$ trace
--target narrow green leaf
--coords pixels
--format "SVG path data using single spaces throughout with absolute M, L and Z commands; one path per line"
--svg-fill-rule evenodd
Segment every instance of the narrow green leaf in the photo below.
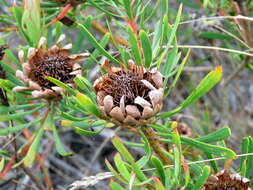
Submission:
M 11 112 L 19 110 L 28 109 L 39 106 L 43 106 L 45 105 L 40 103 L 36 103 L 34 104 L 30 104 L 18 105 L 9 107 L 7 106 L 1 106 L 0 104 L 0 112 L 5 112 L 5 113 L 7 112 Z
M 181 156 L 182 162 L 181 160 L 184 171 L 184 175 L 185 181 L 184 187 L 185 189 L 190 182 L 191 181 L 190 170 L 189 166 L 184 156 L 183 155 Z
M 131 9 L 131 1 L 129 0 L 125 0 L 123 1 L 126 12 L 128 17 L 130 21 L 134 18 L 133 17 Z
M 119 180 L 121 182 L 125 184 L 129 184 L 128 183 L 123 177 L 119 175 L 119 173 L 115 170 L 107 159 L 105 159 L 105 163 L 109 171 L 113 174 L 115 178 Z
M 53 135 L 55 143 L 55 146 L 58 153 L 62 156 L 71 156 L 74 154 L 71 152 L 67 152 L 64 147 L 62 143 L 57 130 L 54 124 L 52 126 L 53 131 Z
M 75 117 L 69 114 L 70 113 L 62 112 L 62 116 L 61 114 L 62 117 L 71 121 L 82 121 L 85 119 L 83 118 Z
M 72 89 L 71 87 L 60 81 L 52 77 L 48 76 L 45 77 L 45 78 L 56 85 L 64 89 L 68 92 L 73 95 L 76 95 L 77 94 L 77 90 Z
M 160 44 L 164 44 L 163 43 L 166 39 L 168 31 L 169 27 L 170 29 L 169 25 L 168 14 L 165 14 L 163 18 L 163 22 L 162 31 L 161 41 Z M 168 0 L 164 0 L 166 1 Z
M 177 146 L 176 147 L 174 143 L 173 145 L 174 161 L 175 164 L 174 169 L 174 175 L 173 180 L 175 185 L 176 183 L 177 187 L 179 183 L 179 179 L 180 175 L 179 177 L 181 170 L 181 155 L 179 150 Z
M 241 157 L 240 158 L 240 171 L 242 175 L 242 176 L 246 176 L 246 169 L 247 157 L 245 156 Z M 244 154 L 248 153 L 249 143 L 249 139 L 250 138 L 247 137 L 243 138 L 241 145 L 241 149 L 243 155 Z
M 157 56 L 159 48 L 159 46 L 162 34 L 162 22 L 161 20 L 155 25 L 154 36 L 152 46 L 152 51 L 153 49 L 152 54 L 153 54 L 152 57 L 155 58 Z
M 91 99 L 87 96 L 86 95 L 81 93 L 77 93 L 76 96 L 77 99 L 84 110 L 95 115 L 95 116 L 100 117 L 100 113 L 95 103 L 93 103 Z
M 87 38 L 93 45 L 99 52 L 100 50 L 100 53 L 106 57 L 111 61 L 117 64 L 121 65 L 121 62 L 120 62 L 113 57 L 99 44 L 95 38 L 88 30 L 85 26 L 79 23 L 77 23 L 77 25 L 82 32 L 84 33 Z
M 181 137 L 181 140 L 182 144 L 183 144 L 195 147 L 205 152 L 207 152 L 220 156 L 224 154 L 225 157 L 229 158 L 233 158 L 233 159 L 237 157 L 237 154 L 236 156 L 235 152 L 228 148 L 220 146 L 204 143 L 200 141 L 190 138 L 185 137 Z M 171 139 L 162 139 L 159 141 L 167 143 L 171 143 L 172 142 Z
M 131 163 L 135 162 L 135 161 L 133 157 L 126 148 L 122 142 L 119 137 L 114 136 L 112 139 L 112 142 L 115 147 L 121 154 L 122 155 L 123 155 L 126 160 Z
M 81 128 L 77 127 L 75 127 L 75 132 L 81 135 L 96 135 L 100 133 L 104 128 L 101 129 L 97 131 L 91 131 L 85 130 Z
M 12 127 L 2 128 L 0 130 L 0 136 L 4 136 L 18 132 L 35 124 L 41 120 L 43 118 L 39 118 L 34 121 L 29 123 L 28 123 Z
M 141 168 L 143 168 L 149 161 L 152 155 L 152 151 L 151 147 L 147 138 L 139 128 L 138 132 L 139 132 L 141 137 L 144 142 L 145 157 L 144 155 L 141 159 L 140 158 L 137 162 L 138 166 Z
M 3 156 L 0 162 L 0 174 L 2 172 L 4 168 L 5 158 Z
M 151 161 L 154 167 L 155 167 L 160 179 L 161 179 L 162 183 L 165 184 L 165 174 L 162 162 L 157 158 L 157 157 L 153 156 L 151 157 Z
M 199 9 L 200 7 L 198 4 L 193 1 L 185 0 L 177 0 L 177 2 L 181 2 L 186 6 L 196 9 Z
M 133 157 L 126 148 L 122 142 L 119 137 L 114 136 L 112 139 L 112 142 L 115 147 L 126 160 L 132 165 L 133 169 L 137 176 L 140 180 L 140 181 L 144 181 L 148 179 L 146 177 L 139 167 L 135 161 Z
M 3 121 L 8 121 L 14 119 L 22 118 L 26 115 L 32 114 L 32 113 L 36 112 L 42 108 L 44 106 L 40 106 L 35 109 L 29 111 L 23 112 L 21 112 L 13 114 L 0 115 L 0 122 Z
M 111 127 L 110 123 L 109 123 L 104 120 L 95 120 L 97 121 L 91 120 L 86 118 L 81 121 L 76 121 L 62 120 L 61 125 L 65 127 L 81 128 L 82 129 L 94 127 Z
M 0 155 L 6 157 L 11 158 L 12 155 L 5 150 L 0 149 Z
M 96 64 L 96 59 L 99 57 L 100 53 L 97 49 L 95 49 L 87 60 L 86 59 L 84 66 L 83 64 L 83 69 L 87 69 L 91 67 L 92 65 Z M 109 41 L 111 37 L 111 34 L 110 33 L 106 33 L 100 41 L 99 44 L 104 48 L 105 48 Z M 79 45 L 78 48 L 80 47 Z
M 229 158 L 233 158 L 233 159 L 237 157 L 236 153 L 230 149 L 223 147 L 215 145 L 213 145 L 201 142 L 194 139 L 189 138 L 185 137 L 181 137 L 182 142 L 185 144 L 196 147 L 197 148 L 204 151 L 205 152 L 209 152 L 216 155 L 220 155 L 224 154 L 225 157 Z
M 245 175 L 246 173 L 245 177 L 248 178 L 249 178 L 250 175 L 252 171 L 253 165 L 253 155 L 249 155 L 248 157 L 247 155 L 247 165 Z M 248 137 L 249 141 L 248 149 L 248 153 L 253 153 L 253 139 L 252 137 Z
M 75 77 L 74 81 L 78 88 L 79 88 L 85 92 L 95 103 L 96 100 L 96 95 L 91 89 L 93 88 L 92 85 L 86 78 L 82 77 Z
M 38 132 L 34 138 L 34 139 L 26 155 L 22 161 L 21 162 L 22 164 L 23 162 L 25 166 L 30 166 L 34 161 L 36 157 L 40 144 L 40 140 L 42 139 L 44 132 L 44 128 L 41 128 Z
M 176 75 L 174 80 L 173 81 L 172 85 L 170 86 L 173 87 L 176 85 L 176 84 L 183 70 L 185 64 L 190 54 L 190 48 L 187 52 L 187 53 L 179 67 Z
M 136 177 L 136 174 L 133 174 L 130 178 L 129 183 L 128 187 L 129 185 L 129 190 L 135 190 L 133 188 Z
M 84 77 L 80 76 L 78 78 L 77 76 L 74 80 L 74 81 L 78 86 L 80 89 L 85 90 L 88 88 L 92 88 L 93 87 L 89 80 Z
M 170 46 L 173 41 L 175 37 L 176 32 L 179 25 L 180 20 L 182 12 L 183 6 L 184 5 L 180 4 L 177 14 L 176 19 L 171 32 L 170 36 L 168 40 L 168 44 L 167 42 L 166 46 Z
M 209 39 L 218 39 L 223 40 L 228 39 L 226 40 L 231 40 L 234 38 L 230 36 L 229 35 L 215 32 L 202 32 L 199 37 Z
M 140 50 L 138 44 L 138 40 L 133 30 L 129 25 L 127 29 L 128 30 L 129 38 L 130 45 L 132 50 L 132 53 L 134 57 L 136 65 L 140 65 L 138 66 L 142 65 L 141 55 Z
M 213 168 L 214 172 L 214 173 L 218 173 L 218 167 L 215 160 L 212 160 L 214 158 L 211 153 L 207 152 L 205 152 L 205 154 L 209 160 L 210 160 L 212 161 L 209 161 L 212 168 Z
M 160 178 L 154 177 L 153 178 L 155 185 L 155 190 L 165 190 L 165 188 L 162 183 L 159 179 Z
M 221 80 L 222 74 L 222 68 L 221 66 L 217 66 L 215 70 L 211 71 L 200 83 L 197 87 L 187 98 L 187 99 L 182 102 L 180 106 L 173 110 L 169 112 L 164 113 L 159 115 L 160 118 L 171 117 L 169 116 L 175 115 L 175 114 L 180 112 L 185 108 L 196 101 L 205 94 L 212 88 Z
M 162 9 L 162 15 L 170 13 L 169 12 L 169 6 L 168 8 L 169 5 L 168 0 L 162 0 L 162 5 L 161 3 Z
M 206 143 L 211 143 L 224 140 L 231 136 L 231 133 L 230 128 L 226 127 L 219 129 L 218 130 L 208 134 L 209 135 L 199 137 L 194 140 L 196 140 Z M 171 134 L 167 134 L 163 132 L 159 132 L 158 135 L 162 137 L 167 137 L 165 138 L 170 139 L 172 138 L 172 135 Z M 172 142 L 171 140 L 169 141 Z
M 176 123 L 178 122 L 172 122 L 172 127 L 173 129 L 171 135 L 172 133 L 172 140 L 173 144 L 174 144 L 176 145 L 178 149 L 180 154 L 181 154 L 182 150 L 181 149 L 181 141 L 180 136 L 176 128 L 178 124 Z
M 3 88 L 7 90 L 8 89 L 13 89 L 11 88 L 15 87 L 15 83 L 14 85 L 11 81 L 3 79 L 0 79 L 0 88 Z
M 145 67 L 148 68 L 151 66 L 152 60 L 152 51 L 151 44 L 149 40 L 148 35 L 145 31 L 141 30 L 139 36 L 140 36 L 140 40 L 142 48 L 145 61 Z
M 199 177 L 196 181 L 196 182 L 193 187 L 192 190 L 200 190 L 205 183 L 208 178 L 210 174 L 210 167 L 208 166 L 204 166 L 202 176 Z
M 114 162 L 121 176 L 123 177 L 128 181 L 130 180 L 131 176 L 131 175 L 126 167 L 124 162 L 121 157 L 119 153 L 115 153 L 117 154 L 114 156 Z
M 112 190 L 125 190 L 125 188 L 124 188 L 114 181 L 111 180 L 109 185 Z
M 107 14 L 108 15 L 109 15 L 113 17 L 123 18 L 123 16 L 115 14 L 112 12 L 108 11 L 108 10 L 103 8 L 99 3 L 96 3 L 96 1 L 89 1 L 90 4 L 95 7 L 99 10 Z
M 166 190 L 172 189 L 171 188 L 171 181 L 172 183 L 171 177 L 173 177 L 172 173 L 170 169 L 171 168 L 167 168 L 164 170 L 165 174 L 165 184 Z
M 205 136 L 196 138 L 196 140 L 206 143 L 210 143 L 224 140 L 230 137 L 231 135 L 231 131 L 229 127 L 225 127 L 223 128 L 222 128 L 211 133 Z
M 162 72 L 164 77 L 168 78 L 169 75 L 174 67 L 177 63 L 179 59 L 178 49 L 179 48 L 175 47 L 168 53 L 167 57 L 164 67 L 163 71 Z

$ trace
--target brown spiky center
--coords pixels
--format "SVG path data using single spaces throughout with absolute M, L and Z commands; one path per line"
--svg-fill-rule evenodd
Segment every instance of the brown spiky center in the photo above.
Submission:
M 31 72 L 29 73 L 29 77 L 34 81 L 38 83 L 42 88 L 49 88 L 56 85 L 46 79 L 45 80 L 45 76 L 49 76 L 61 81 L 62 82 L 67 83 L 72 82 L 74 76 L 69 74 L 74 70 L 72 70 L 72 66 L 69 58 L 66 53 L 60 50 L 53 50 L 45 51 L 39 50 L 29 61 L 29 63 L 31 67 Z
M 209 183 L 205 185 L 205 190 L 248 190 L 250 183 L 251 182 L 246 182 L 245 184 L 242 180 L 236 179 L 232 179 L 230 175 L 231 174 L 225 173 L 219 175 L 218 177 L 218 181 Z
M 149 101 L 149 97 L 148 94 L 150 90 L 150 89 L 145 86 L 141 81 L 142 80 L 147 80 L 150 82 L 152 82 L 151 78 L 149 73 L 144 73 L 146 74 L 136 72 L 136 71 L 131 70 L 127 70 L 121 69 L 120 71 L 109 74 L 105 76 L 101 82 L 103 82 L 98 86 L 102 87 L 98 90 L 102 90 L 105 91 L 107 95 L 111 95 L 113 98 L 115 106 L 119 106 L 121 97 L 125 95 L 125 104 L 134 104 L 134 99 L 138 96 L 142 97 L 148 101 Z

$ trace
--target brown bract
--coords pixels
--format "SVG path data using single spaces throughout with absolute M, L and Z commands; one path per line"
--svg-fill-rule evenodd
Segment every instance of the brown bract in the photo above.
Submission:
M 106 61 L 102 66 L 107 72 L 107 73 L 95 81 L 94 88 L 97 94 L 97 101 L 103 116 L 110 119 L 113 123 L 118 125 L 135 126 L 141 126 L 148 123 L 152 123 L 154 119 L 153 116 L 161 110 L 163 103 L 162 104 L 163 96 L 163 77 L 160 72 L 156 69 L 149 71 L 142 67 L 138 66 L 131 60 L 129 60 L 128 68 L 117 67 L 113 67 Z
M 81 66 L 77 63 L 89 54 L 81 53 L 83 54 L 77 54 L 69 55 L 69 51 L 72 47 L 72 44 L 69 44 L 63 47 L 62 48 L 60 43 L 66 36 L 62 35 L 56 44 L 50 48 L 45 48 L 46 38 L 43 37 L 41 38 L 37 49 L 33 48 L 29 48 L 28 53 L 27 61 L 24 61 L 24 52 L 22 51 L 19 52 L 19 57 L 23 67 L 23 71 L 19 70 L 16 71 L 16 76 L 26 84 L 26 87 L 17 86 L 13 90 L 16 92 L 27 90 L 32 90 L 32 96 L 36 98 L 43 98 L 50 99 L 59 97 L 61 93 L 64 93 L 65 91 L 48 80 L 44 77 L 48 76 L 52 77 L 72 87 L 74 86 L 73 80 L 75 76 L 81 76 Z
M 193 133 L 191 129 L 186 123 L 180 122 L 179 121 L 177 128 L 178 132 L 180 135 L 181 136 L 190 138 L 194 138 L 194 137 Z
M 246 178 L 239 175 L 240 174 L 234 173 L 232 174 L 225 170 L 222 170 L 222 171 L 215 175 L 211 175 L 208 179 L 202 190 L 251 190 L 250 185 L 250 180 Z

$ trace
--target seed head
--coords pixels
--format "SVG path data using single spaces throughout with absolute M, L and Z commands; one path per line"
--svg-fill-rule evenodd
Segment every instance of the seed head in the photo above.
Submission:
M 246 178 L 239 175 L 240 174 L 234 173 L 232 174 L 225 170 L 222 170 L 222 171 L 215 175 L 211 175 L 208 179 L 202 190 L 251 190 L 250 185 L 250 180 Z
M 48 99 L 57 98 L 64 90 L 46 79 L 45 77 L 48 76 L 52 77 L 70 86 L 73 86 L 73 80 L 75 76 L 81 75 L 81 66 L 77 63 L 84 58 L 88 54 L 79 54 L 69 55 L 69 50 L 72 46 L 72 44 L 69 44 L 61 48 L 60 42 L 64 39 L 64 36 L 61 36 L 57 43 L 53 47 L 49 48 L 44 48 L 46 40 L 43 36 L 40 40 L 38 48 L 30 48 L 28 52 L 28 57 L 26 63 L 24 60 L 24 52 L 22 51 L 19 52 L 19 57 L 23 67 L 23 71 L 17 70 L 16 72 L 16 76 L 25 83 L 28 87 L 21 87 L 19 86 L 14 88 L 14 91 L 32 90 L 32 95 L 37 98 L 44 98 Z
M 163 78 L 160 72 L 155 69 L 151 71 L 147 70 L 142 67 L 134 65 L 136 64 L 131 60 L 129 60 L 129 66 L 126 68 L 112 67 L 107 60 L 102 66 L 108 73 L 96 80 L 94 87 L 97 94 L 97 101 L 100 107 L 101 112 L 104 116 L 109 118 L 115 123 L 121 125 L 135 126 L 139 125 L 143 125 L 152 121 L 155 114 L 161 110 L 162 106 L 163 89 L 162 88 Z

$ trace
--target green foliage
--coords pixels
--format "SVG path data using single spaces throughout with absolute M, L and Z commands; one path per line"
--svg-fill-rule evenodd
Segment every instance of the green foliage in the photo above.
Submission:
M 208 127 L 204 126 L 202 122 L 194 118 L 191 126 L 200 126 L 202 130 L 196 129 L 191 137 L 180 134 L 179 122 L 174 121 L 176 114 L 183 113 L 179 118 L 184 115 L 183 111 L 188 108 L 197 107 L 197 112 L 203 112 L 198 107 L 198 100 L 203 97 L 217 85 L 222 79 L 222 67 L 218 66 L 207 74 L 201 74 L 202 80 L 196 86 L 194 76 L 183 71 L 187 66 L 194 68 L 210 59 L 209 55 L 198 62 L 192 56 L 193 49 L 201 47 L 196 45 L 181 45 L 186 39 L 195 37 L 209 40 L 214 44 L 218 40 L 224 49 L 213 47 L 204 47 L 213 50 L 225 50 L 233 56 L 231 60 L 238 62 L 248 60 L 253 56 L 248 41 L 240 27 L 236 27 L 241 19 L 226 20 L 227 30 L 221 30 L 217 24 L 211 24 L 206 20 L 202 25 L 213 26 L 220 29 L 213 31 L 201 31 L 196 34 L 190 32 L 186 21 L 189 17 L 183 7 L 194 8 L 197 12 L 201 9 L 210 11 L 227 8 L 230 12 L 234 11 L 229 2 L 203 0 L 198 4 L 191 1 L 179 0 L 174 4 L 167 0 L 146 1 L 114 0 L 88 0 L 76 5 L 66 5 L 62 7 L 59 3 L 33 0 L 25 0 L 22 5 L 18 3 L 10 8 L 8 13 L 0 13 L 0 22 L 3 32 L 11 28 L 10 36 L 16 34 L 23 40 L 25 44 L 5 51 L 6 57 L 0 61 L 0 75 L 2 70 L 6 73 L 6 77 L 0 78 L 0 92 L 6 94 L 8 101 L 6 105 L 0 105 L 0 121 L 5 126 L 0 128 L 0 136 L 13 136 L 20 134 L 16 139 L 22 145 L 15 148 L 15 154 L 22 153 L 16 163 L 11 163 L 13 168 L 22 165 L 29 167 L 39 159 L 39 153 L 43 153 L 42 143 L 45 139 L 52 138 L 56 152 L 62 156 L 71 156 L 75 153 L 68 152 L 67 145 L 61 135 L 63 130 L 70 130 L 80 135 L 89 136 L 99 135 L 104 129 L 117 126 L 108 118 L 111 114 L 104 116 L 99 106 L 93 86 L 94 73 L 99 69 L 100 63 L 106 59 L 117 66 L 126 68 L 129 59 L 134 60 L 136 65 L 145 67 L 144 71 L 155 69 L 160 70 L 164 78 L 163 84 L 164 102 L 171 97 L 175 98 L 175 103 L 182 102 L 176 108 L 169 110 L 166 102 L 162 113 L 158 113 L 149 124 L 134 127 L 124 126 L 132 136 L 139 136 L 133 141 L 128 141 L 116 135 L 111 140 L 116 152 L 111 162 L 106 159 L 105 164 L 113 176 L 108 185 L 112 190 L 137 190 L 146 189 L 163 190 L 186 189 L 201 190 L 211 174 L 211 167 L 216 174 L 220 165 L 216 160 L 234 160 L 240 156 L 240 166 L 234 168 L 243 176 L 252 180 L 253 158 L 253 137 L 244 137 L 241 144 L 241 156 L 224 143 L 232 136 L 230 127 L 216 128 L 211 131 L 209 127 L 213 125 L 210 118 Z M 55 44 L 55 40 L 63 33 L 69 34 L 67 40 L 74 42 L 72 52 L 77 53 L 84 51 L 90 56 L 82 63 L 82 76 L 73 77 L 73 85 L 71 86 L 50 76 L 41 76 L 65 91 L 54 99 L 32 98 L 33 89 L 23 92 L 13 92 L 16 86 L 30 86 L 28 81 L 21 82 L 15 75 L 16 70 L 22 70 L 25 66 L 17 59 L 15 49 L 24 51 L 25 62 L 29 62 L 30 48 L 38 47 L 39 40 L 42 36 L 46 36 L 48 44 Z M 13 153 L 0 149 L 0 176 L 13 157 Z M 185 97 L 181 96 L 177 100 L 177 95 L 181 88 L 191 89 L 191 93 Z M 151 138 L 143 132 L 143 126 L 153 130 L 155 138 Z M 142 154 L 138 160 L 132 151 L 132 147 L 140 149 Z M 8 41 L 8 35 L 2 35 L 0 39 L 0 45 Z M 8 7 L 7 2 L 1 0 L 0 6 Z M 208 103 L 204 104 L 208 110 L 214 107 Z M 88 10 L 92 10 L 90 15 L 82 14 Z M 244 16 L 244 22 L 252 20 Z M 189 81 L 185 80 L 184 76 L 189 77 Z M 195 117 L 192 113 L 186 116 Z M 31 138 L 25 135 L 31 133 Z M 245 63 L 250 70 L 251 66 Z M 229 23 L 236 20 L 237 23 Z M 63 54 L 67 53 L 66 48 Z M 249 7 L 253 5 L 249 2 Z

